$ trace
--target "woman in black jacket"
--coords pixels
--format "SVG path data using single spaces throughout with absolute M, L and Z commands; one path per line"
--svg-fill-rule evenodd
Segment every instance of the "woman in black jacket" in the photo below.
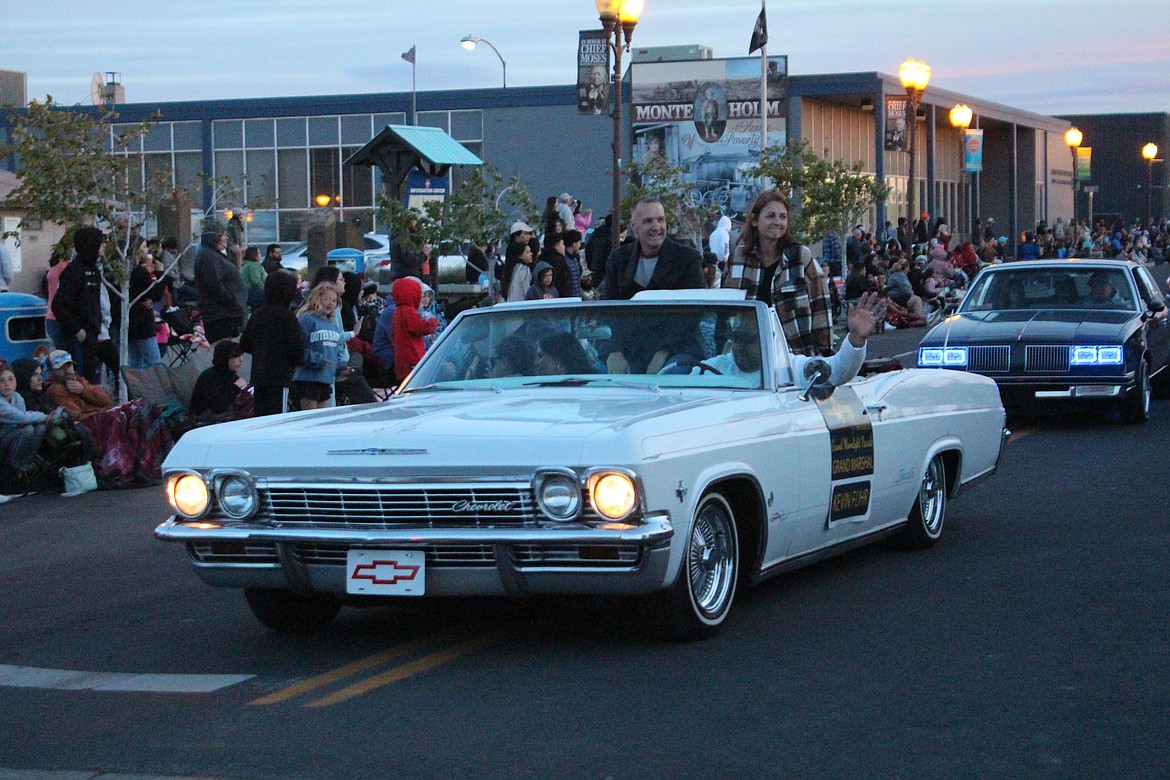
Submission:
M 269 274 L 265 283 L 265 303 L 253 313 L 244 331 L 240 342 L 244 351 L 252 354 L 251 380 L 254 388 L 255 412 L 256 416 L 282 413 L 285 409 L 284 394 L 291 382 L 293 370 L 303 362 L 304 346 L 299 324 L 294 313 L 290 307 L 297 293 L 297 277 L 287 270 Z
M 211 419 L 217 422 L 225 420 L 225 416 L 234 411 L 237 406 L 237 398 L 248 383 L 238 374 L 242 361 L 243 349 L 239 343 L 224 338 L 214 346 L 213 365 L 201 373 L 193 390 L 190 407 L 190 413 L 193 418 Z

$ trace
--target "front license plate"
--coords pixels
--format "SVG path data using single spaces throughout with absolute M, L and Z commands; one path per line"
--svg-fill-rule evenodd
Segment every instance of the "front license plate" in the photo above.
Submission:
M 370 595 L 423 596 L 425 592 L 425 552 L 420 550 L 395 551 L 367 550 L 349 550 L 347 554 L 347 581 L 346 588 L 348 593 Z

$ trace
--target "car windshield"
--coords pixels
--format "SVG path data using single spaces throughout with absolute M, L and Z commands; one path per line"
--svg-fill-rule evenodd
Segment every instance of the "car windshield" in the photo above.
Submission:
M 764 307 L 754 303 L 662 303 L 596 302 L 574 303 L 501 305 L 462 314 L 427 354 L 401 392 L 414 392 L 457 389 L 574 386 L 711 387 L 745 389 L 761 389 L 763 355 L 760 325 Z
M 971 312 L 995 310 L 1060 309 L 1085 310 L 1136 310 L 1136 303 L 1124 268 L 1114 267 L 1071 266 L 1058 268 L 1046 267 L 1028 267 L 1028 262 L 1021 262 L 1017 267 L 996 269 L 982 274 L 965 297 L 959 312 Z

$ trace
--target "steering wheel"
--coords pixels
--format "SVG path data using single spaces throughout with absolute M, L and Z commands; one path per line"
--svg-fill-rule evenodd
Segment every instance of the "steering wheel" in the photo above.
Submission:
M 660 375 L 671 373 L 677 373 L 672 370 L 680 367 L 687 368 L 699 367 L 700 371 L 700 375 L 710 372 L 717 375 L 723 375 L 722 371 L 706 362 L 702 361 L 686 360 L 680 360 L 666 365 L 656 373 Z

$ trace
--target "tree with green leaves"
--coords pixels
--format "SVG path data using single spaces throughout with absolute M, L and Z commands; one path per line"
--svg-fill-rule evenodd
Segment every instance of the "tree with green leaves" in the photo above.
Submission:
M 840 159 L 830 160 L 826 149 L 823 156 L 815 154 L 808 142 L 803 140 L 798 143 L 765 149 L 759 163 L 749 171 L 752 176 L 769 178 L 776 188 L 789 193 L 795 212 L 791 217 L 791 232 L 801 243 L 809 243 L 823 238 L 834 230 L 840 235 L 847 235 L 849 225 L 854 223 L 871 208 L 888 197 L 890 188 L 865 171 L 863 163 L 859 161 L 851 165 Z

